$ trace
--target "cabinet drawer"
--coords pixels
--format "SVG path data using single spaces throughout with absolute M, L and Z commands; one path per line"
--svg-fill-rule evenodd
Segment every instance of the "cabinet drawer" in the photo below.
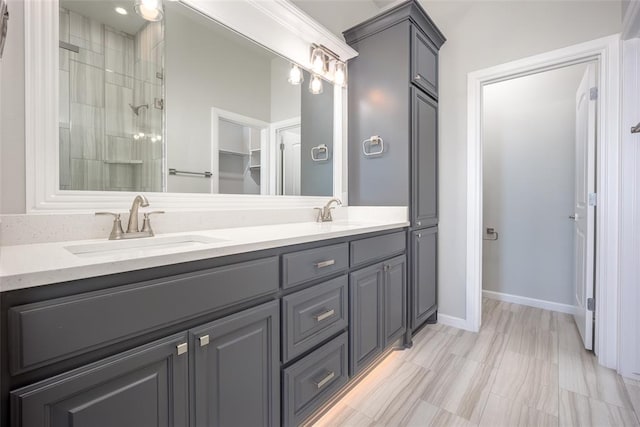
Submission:
M 348 254 L 347 243 L 332 245 L 283 255 L 283 287 L 288 288 L 305 282 L 311 280 L 323 277 L 346 270 L 348 266 Z
M 351 267 L 366 263 L 384 259 L 404 252 L 406 247 L 406 240 L 405 231 L 390 234 L 359 240 L 351 242 L 350 255 Z
M 285 362 L 301 354 L 344 328 L 348 325 L 348 277 L 345 275 L 316 286 L 287 296 L 283 298 L 283 358 Z
M 325 402 L 348 381 L 347 356 L 348 351 L 347 342 L 347 332 L 341 335 L 283 371 L 284 387 L 284 426 L 298 426 L 310 415 Z
M 411 59 L 412 83 L 424 90 L 432 96 L 437 99 L 438 91 L 438 50 L 427 38 L 423 33 L 414 27 L 412 27 L 412 44 Z
M 279 284 L 278 257 L 262 259 L 150 281 L 14 307 L 9 310 L 9 340 L 11 373 L 15 374 L 64 359 L 163 327 L 183 321 L 258 296 L 276 292 Z

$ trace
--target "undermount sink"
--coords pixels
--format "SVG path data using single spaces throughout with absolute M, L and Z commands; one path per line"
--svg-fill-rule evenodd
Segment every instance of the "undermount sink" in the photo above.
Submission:
M 96 243 L 85 244 L 69 246 L 65 247 L 66 250 L 79 257 L 95 257 L 109 255 L 132 255 L 138 253 L 142 254 L 150 251 L 180 248 L 196 247 L 204 245 L 227 242 L 227 240 L 197 235 L 186 235 L 182 236 L 153 237 L 127 240 L 114 240 Z

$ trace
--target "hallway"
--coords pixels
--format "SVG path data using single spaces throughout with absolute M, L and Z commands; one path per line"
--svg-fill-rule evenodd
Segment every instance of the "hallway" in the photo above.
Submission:
M 429 325 L 416 335 L 412 350 L 394 352 L 316 423 L 315 427 L 334 426 L 534 426 L 640 426 L 637 414 L 640 410 L 640 383 L 626 382 L 612 370 L 598 366 L 593 354 L 584 350 L 574 321 L 570 315 L 484 298 L 483 304 L 482 327 L 480 333 L 472 333 L 441 325 Z

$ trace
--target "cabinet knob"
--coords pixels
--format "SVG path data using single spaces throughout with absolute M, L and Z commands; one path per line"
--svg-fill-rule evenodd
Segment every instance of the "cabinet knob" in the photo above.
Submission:
M 178 345 L 177 346 L 177 354 L 180 355 L 187 353 L 188 349 L 188 343 L 182 343 Z
M 420 80 L 421 78 L 421 76 L 420 75 L 416 75 L 415 78 L 416 80 Z
M 421 221 L 417 221 L 417 225 L 420 226 L 421 226 Z
M 419 232 L 417 235 L 418 238 L 421 238 L 422 236 L 421 232 L 420 234 Z
M 210 340 L 209 335 L 204 335 L 199 337 L 199 342 L 201 347 L 207 346 L 209 344 Z

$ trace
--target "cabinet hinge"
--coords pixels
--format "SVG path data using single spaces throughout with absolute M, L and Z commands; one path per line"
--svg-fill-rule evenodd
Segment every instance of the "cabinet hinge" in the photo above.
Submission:
M 283 151 L 285 150 L 285 145 L 284 143 L 280 143 L 280 150 Z
M 591 88 L 590 89 L 590 100 L 597 100 L 598 98 L 598 89 L 597 87 L 593 87 Z
M 597 193 L 589 193 L 588 196 L 588 205 L 591 206 L 596 206 L 597 204 Z
M 595 300 L 592 298 L 588 298 L 587 301 L 587 309 L 590 311 L 595 311 Z

